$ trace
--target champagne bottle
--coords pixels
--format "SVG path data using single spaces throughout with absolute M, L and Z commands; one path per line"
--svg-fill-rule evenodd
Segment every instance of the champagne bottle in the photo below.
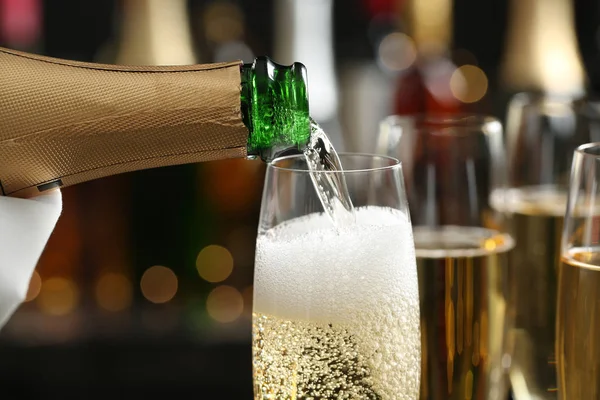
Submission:
M 283 153 L 304 148 L 310 139 L 306 69 L 300 62 L 283 67 L 262 56 L 249 65 L 239 62 L 178 66 L 126 66 L 76 62 L 41 56 L 0 48 L 0 62 L 4 72 L 0 78 L 0 189 L 3 195 L 26 197 L 57 187 L 63 187 L 119 173 L 164 166 L 238 157 L 260 157 L 266 162 Z
M 574 11 L 575 3 L 567 0 L 554 0 L 547 2 L 512 0 L 509 4 L 509 27 L 506 34 L 506 43 L 500 67 L 500 78 L 508 96 L 524 91 L 542 92 L 553 95 L 578 97 L 584 93 L 585 83 L 585 74 L 577 44 L 577 39 L 574 24 Z
M 406 22 L 409 32 L 413 39 L 417 57 L 410 67 L 400 73 L 397 79 L 394 104 L 394 110 L 396 114 L 404 115 L 417 113 L 428 114 L 456 114 L 464 111 L 464 106 L 453 94 L 450 89 L 450 81 L 452 74 L 456 68 L 450 57 L 452 41 L 453 7 L 453 0 L 414 0 L 405 2 L 399 0 L 395 10 L 402 13 L 402 17 Z M 430 9 L 436 9 L 436 13 L 429 13 Z

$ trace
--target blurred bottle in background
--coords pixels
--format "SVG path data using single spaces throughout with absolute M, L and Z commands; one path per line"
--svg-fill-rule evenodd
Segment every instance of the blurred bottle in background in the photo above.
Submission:
M 396 59 L 390 57 L 390 64 L 398 71 L 394 109 L 397 114 L 427 113 L 432 114 L 451 114 L 465 112 L 490 113 L 490 83 L 486 73 L 479 64 L 476 54 L 464 48 L 457 48 L 454 43 L 455 27 L 457 19 L 456 12 L 462 10 L 470 5 L 450 0 L 408 0 L 399 2 L 395 10 L 399 23 L 398 33 L 385 44 L 391 49 L 396 49 Z M 476 12 L 471 12 L 467 15 L 475 21 L 479 19 Z M 493 46 L 490 42 L 486 47 Z
M 470 25 L 478 26 L 487 22 L 479 19 L 480 13 L 472 12 L 473 5 L 464 0 L 426 0 L 422 1 L 404 0 L 361 0 L 360 5 L 366 20 L 366 32 L 372 52 L 359 63 L 356 57 L 342 63 L 341 106 L 344 128 L 350 133 L 348 141 L 354 151 L 368 151 L 373 148 L 374 134 L 381 119 L 389 114 L 444 113 L 475 112 L 491 113 L 493 94 L 491 88 L 494 83 L 489 80 L 489 65 L 485 72 L 476 55 L 479 51 L 486 57 L 488 64 L 497 65 L 497 60 L 489 56 L 489 49 L 498 45 L 500 40 L 480 43 L 464 39 L 478 34 Z M 461 47 L 455 48 L 453 44 L 453 35 L 459 33 Z M 465 24 L 464 18 L 471 19 L 475 24 Z M 360 44 L 357 34 L 355 41 Z M 460 22 L 455 22 L 460 15 Z
M 118 48 L 114 63 L 128 65 L 183 65 L 194 64 L 197 59 L 192 43 L 191 31 L 187 11 L 187 0 L 171 0 L 167 2 L 159 0 L 122 0 L 120 13 L 121 19 Z
M 378 125 L 381 120 L 393 112 L 393 85 L 395 74 L 382 66 L 381 59 L 382 55 L 378 44 L 384 36 L 394 31 L 395 23 L 393 12 L 394 0 L 358 0 L 349 3 L 337 1 L 334 4 L 336 47 L 336 57 L 339 64 L 339 110 L 346 151 L 372 153 L 376 151 L 375 147 Z
M 255 57 L 255 53 L 247 38 L 248 30 L 246 22 L 246 17 L 239 0 L 214 0 L 204 5 L 202 9 L 195 14 L 192 23 L 198 33 L 197 38 L 205 43 L 206 49 L 211 62 L 225 62 L 237 60 L 241 60 L 245 63 L 252 63 Z
M 544 1 L 528 0 L 511 0 L 506 38 L 500 73 L 500 79 L 506 93 L 511 94 L 526 91 L 539 91 L 554 95 L 577 97 L 584 93 L 585 79 L 584 72 L 578 48 L 574 24 L 573 3 L 568 0 L 548 0 Z
M 301 60 L 309 72 L 308 78 L 311 116 L 326 132 L 337 151 L 344 151 L 344 144 L 343 135 L 339 125 L 338 112 L 338 83 L 334 60 L 333 25 L 333 0 L 278 0 L 274 2 L 275 8 L 274 61 L 287 66 L 295 60 Z
M 455 113 L 460 111 L 462 102 L 456 96 L 457 92 L 452 90 L 453 76 L 457 69 L 451 58 L 452 21 L 452 0 L 412 0 L 399 3 L 395 10 L 404 28 L 393 36 L 386 37 L 380 46 L 386 46 L 396 51 L 382 60 L 388 67 L 398 71 L 394 109 L 396 114 L 435 113 Z

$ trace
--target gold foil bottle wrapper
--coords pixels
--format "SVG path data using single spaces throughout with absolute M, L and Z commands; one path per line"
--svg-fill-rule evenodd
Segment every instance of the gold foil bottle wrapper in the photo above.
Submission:
M 124 172 L 164 166 L 246 156 L 248 132 L 242 121 L 240 109 L 240 62 L 183 66 L 123 66 L 75 62 L 34 55 L 0 48 L 0 173 L 2 195 L 28 197 L 55 187 L 63 187 Z M 159 182 L 168 190 L 169 182 Z

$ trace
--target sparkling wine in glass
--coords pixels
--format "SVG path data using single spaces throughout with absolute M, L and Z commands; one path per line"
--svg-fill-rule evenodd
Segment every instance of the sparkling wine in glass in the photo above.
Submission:
M 307 161 L 303 156 L 289 156 L 277 159 L 268 165 L 263 195 L 255 264 L 253 316 L 253 374 L 255 399 L 349 399 L 414 400 L 418 398 L 420 371 L 420 345 L 418 288 L 413 238 L 400 165 L 397 160 L 381 156 L 341 154 L 340 159 L 345 171 L 310 171 Z M 354 207 L 355 220 L 337 227 L 326 213 L 314 187 L 312 173 L 338 181 L 342 173 Z

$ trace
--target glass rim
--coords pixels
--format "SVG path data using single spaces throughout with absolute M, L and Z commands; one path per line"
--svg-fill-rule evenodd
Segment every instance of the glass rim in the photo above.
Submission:
M 460 113 L 456 114 L 444 113 L 420 114 L 406 114 L 408 115 L 395 114 L 389 115 L 381 120 L 379 125 L 380 131 L 385 128 L 396 127 L 402 127 L 409 123 L 418 122 L 425 123 L 428 125 L 418 128 L 417 131 L 430 129 L 434 129 L 436 135 L 457 135 L 456 130 L 461 130 L 461 136 L 466 136 L 472 134 L 501 134 L 503 128 L 500 119 L 492 115 L 476 113 Z
M 511 98 L 508 104 L 510 108 L 519 108 L 523 109 L 528 108 L 549 107 L 560 108 L 571 112 L 580 115 L 595 119 L 599 119 L 600 96 L 587 94 L 583 95 L 579 94 L 570 94 L 553 92 L 535 91 L 524 91 L 516 94 Z
M 531 104 L 541 100 L 553 101 L 567 104 L 571 104 L 583 101 L 589 101 L 593 99 L 588 96 L 580 94 L 573 94 L 542 90 L 537 91 L 533 90 L 528 91 L 522 91 L 517 93 L 512 96 L 509 102 L 514 100 L 526 102 Z
M 408 114 L 404 115 L 400 114 L 392 114 L 383 118 L 382 122 L 394 123 L 406 121 L 422 121 L 437 125 L 449 127 L 457 127 L 481 125 L 485 125 L 489 123 L 501 122 L 497 117 L 488 114 L 472 113 L 459 113 L 455 114 L 451 113 L 432 113 L 434 114 L 421 113 L 417 114 Z
M 343 159 L 342 162 L 343 171 L 313 171 L 317 174 L 347 174 L 364 173 L 384 171 L 389 171 L 397 169 L 401 169 L 401 163 L 397 158 L 386 155 L 371 153 L 347 152 L 339 152 L 338 155 L 341 158 L 350 156 L 351 157 L 359 157 L 391 161 L 389 165 L 380 166 L 371 168 L 362 168 L 358 169 L 346 168 L 343 164 Z M 307 169 L 291 168 L 276 165 L 276 163 L 287 160 L 296 159 L 300 158 L 304 159 L 304 154 L 293 154 L 275 158 L 267 164 L 267 169 L 293 173 L 297 173 L 308 174 L 312 172 Z
M 600 159 L 600 142 L 589 142 L 591 143 L 586 143 L 581 145 L 576 148 L 575 153 L 587 158 L 593 158 Z M 591 149 L 596 149 L 599 151 L 596 153 L 587 152 Z

